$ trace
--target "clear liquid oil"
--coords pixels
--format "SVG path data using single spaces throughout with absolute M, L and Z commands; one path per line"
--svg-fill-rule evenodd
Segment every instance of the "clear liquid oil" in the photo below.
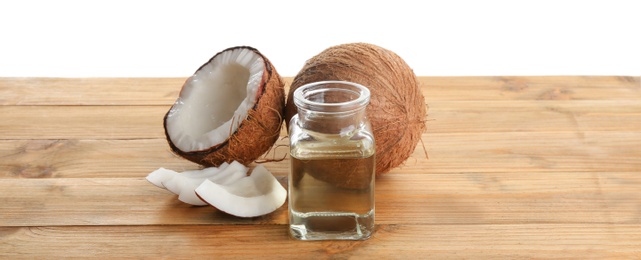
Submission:
M 351 141 L 343 142 L 328 142 L 333 145 L 326 146 L 317 144 L 301 145 L 292 149 L 291 160 L 291 172 L 289 184 L 290 233 L 295 238 L 303 240 L 323 240 L 330 239 L 357 240 L 369 238 L 374 228 L 374 168 L 375 162 L 373 144 L 361 141 Z

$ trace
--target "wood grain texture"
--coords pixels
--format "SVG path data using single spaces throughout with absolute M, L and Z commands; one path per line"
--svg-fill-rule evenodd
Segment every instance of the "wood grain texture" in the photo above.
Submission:
M 383 224 L 432 224 L 447 225 L 451 224 L 598 223 L 641 224 L 641 188 L 641 175 L 634 173 L 564 173 L 554 174 L 533 172 L 528 174 L 500 173 L 436 174 L 392 174 L 381 177 L 376 184 L 376 222 Z M 43 179 L 6 179 L 0 182 L 0 199 L 6 207 L 13 210 L 0 212 L 0 226 L 67 226 L 90 225 L 174 225 L 207 224 L 287 224 L 286 206 L 267 216 L 250 219 L 242 219 L 229 216 L 211 207 L 193 207 L 178 201 L 175 195 L 152 185 L 142 178 L 47 178 Z M 285 176 L 279 176 L 282 185 L 286 186 L 287 180 Z
M 269 215 L 246 219 L 230 216 L 211 207 L 193 207 L 179 202 L 175 195 L 149 184 L 143 177 L 160 166 L 180 171 L 199 168 L 171 153 L 163 136 L 162 118 L 177 96 L 185 78 L 0 78 L 0 246 L 0 258 L 14 259 L 55 258 L 294 258 L 368 258 L 559 259 L 641 259 L 641 81 L 639 77 L 532 76 L 528 77 L 419 77 L 428 107 L 427 129 L 413 155 L 400 167 L 376 180 L 377 231 L 368 241 L 299 242 L 287 237 L 287 206 Z M 264 164 L 285 187 L 289 165 L 286 133 L 283 128 L 277 147 L 264 156 L 269 159 L 286 158 Z
M 0 229 L 5 235 L 0 238 L 0 252 L 11 258 L 62 258 L 66 257 L 129 258 L 198 258 L 234 259 L 241 258 L 279 259 L 286 258 L 340 259 L 349 258 L 384 259 L 413 258 L 454 258 L 458 259 L 499 258 L 519 259 L 526 258 L 575 259 L 633 259 L 641 257 L 641 252 L 637 245 L 641 244 L 640 224 L 597 224 L 593 225 L 571 224 L 507 224 L 503 225 L 377 225 L 375 234 L 368 241 L 332 241 L 304 242 L 294 241 L 287 236 L 285 225 L 207 225 L 185 226 L 125 226 L 28 227 Z
M 7 105 L 166 105 L 174 102 L 180 91 L 180 86 L 185 82 L 185 78 L 0 78 L 0 105 Z
M 536 76 L 532 77 L 421 77 L 421 83 L 428 101 L 451 100 L 480 100 L 484 101 L 501 100 L 631 100 L 639 100 L 641 91 L 640 77 L 620 76 L 601 77 L 597 76 L 575 76 L 571 77 L 559 76 Z
M 544 101 L 497 101 L 489 103 L 476 101 L 445 101 L 432 103 L 427 120 L 428 133 L 487 132 L 552 132 L 613 131 L 635 131 L 641 128 L 641 101 L 560 101 L 556 102 Z M 0 117 L 4 119 L 0 123 L 0 139 L 121 139 L 164 138 L 162 119 L 170 106 L 0 106 Z
M 423 135 L 424 151 L 421 143 L 407 162 L 391 172 L 395 173 L 449 173 L 456 174 L 472 172 L 509 172 L 518 173 L 541 172 L 638 172 L 641 167 L 641 161 L 638 156 L 641 139 L 639 132 L 576 132 L 569 131 L 543 133 L 533 132 L 491 133 L 427 133 Z M 0 140 L 0 178 L 34 178 L 141 177 L 160 167 L 181 171 L 197 169 L 198 165 L 182 159 L 171 153 L 165 139 L 101 140 L 79 140 L 67 139 L 37 140 Z M 276 148 L 264 155 L 263 159 L 279 159 L 287 156 L 288 151 L 287 144 L 288 140 L 284 138 L 276 143 L 282 147 Z M 268 164 L 269 168 L 274 174 L 285 176 L 289 169 L 289 161 L 287 157 L 283 162 L 273 162 Z M 429 158 L 424 154 L 426 150 Z
M 525 77 L 509 76 L 495 77 L 419 77 L 419 81 L 428 102 L 443 100 L 603 100 L 640 100 L 641 86 L 640 77 L 624 76 L 529 76 Z M 0 78 L 0 105 L 172 105 L 178 95 L 185 78 Z M 291 77 L 283 78 L 287 84 L 293 82 Z

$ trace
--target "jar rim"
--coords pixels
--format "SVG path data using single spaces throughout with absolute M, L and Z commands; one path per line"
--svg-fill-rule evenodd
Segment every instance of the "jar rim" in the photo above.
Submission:
M 332 80 L 307 83 L 294 91 L 294 103 L 299 108 L 322 112 L 350 112 L 364 108 L 369 103 L 370 97 L 370 92 L 368 88 L 358 83 L 348 81 Z M 355 98 L 339 102 L 320 102 L 309 99 L 314 95 L 330 91 L 335 91 L 348 92 L 357 95 Z

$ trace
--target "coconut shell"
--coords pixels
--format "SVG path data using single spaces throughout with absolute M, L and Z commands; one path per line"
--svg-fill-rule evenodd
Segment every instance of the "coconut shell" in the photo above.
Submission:
M 425 99 L 420 89 L 417 78 L 413 71 L 403 59 L 393 52 L 384 48 L 369 43 L 351 43 L 330 47 L 308 60 L 294 79 L 289 90 L 285 111 L 286 124 L 289 128 L 289 120 L 298 112 L 293 100 L 293 93 L 298 87 L 313 82 L 329 80 L 339 80 L 355 82 L 368 87 L 371 93 L 370 102 L 366 110 L 373 129 L 376 147 L 376 175 L 386 173 L 402 164 L 413 152 L 426 128 L 425 121 L 427 115 Z
M 255 161 L 272 147 L 277 140 L 279 136 L 283 118 L 283 111 L 285 104 L 284 82 L 277 72 L 270 61 L 256 49 L 248 46 L 240 46 L 226 49 L 220 52 L 213 57 L 209 61 L 199 68 L 199 70 L 215 58 L 222 53 L 238 48 L 244 48 L 249 49 L 260 56 L 264 62 L 264 69 L 262 79 L 259 87 L 257 91 L 257 98 L 254 107 L 249 111 L 246 119 L 242 122 L 234 133 L 224 142 L 205 150 L 188 152 L 178 149 L 172 142 L 167 131 L 167 121 L 168 111 L 164 118 L 165 135 L 172 151 L 176 154 L 186 159 L 206 167 L 218 167 L 224 162 L 238 161 L 244 165 L 247 165 Z

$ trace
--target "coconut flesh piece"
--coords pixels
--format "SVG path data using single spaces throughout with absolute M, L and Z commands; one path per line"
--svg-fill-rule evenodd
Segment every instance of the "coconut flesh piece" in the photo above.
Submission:
M 200 170 L 193 170 L 180 173 L 163 168 L 159 168 L 148 175 L 146 179 L 155 186 L 166 189 L 177 195 L 179 200 L 188 204 L 198 206 L 211 205 L 228 214 L 241 217 L 255 217 L 271 213 L 283 205 L 287 197 L 287 191 L 269 171 L 262 165 L 257 166 L 252 172 L 250 176 L 246 176 L 249 168 L 235 161 L 229 164 L 225 163 L 218 167 L 211 167 Z
M 188 204 L 199 206 L 204 206 L 208 204 L 198 198 L 194 191 L 201 184 L 206 180 L 221 184 L 222 185 L 227 185 L 235 182 L 246 176 L 248 168 L 237 162 L 233 162 L 230 166 L 221 171 L 215 176 L 207 178 L 188 178 L 194 181 L 184 182 L 187 184 L 180 190 L 178 198 L 181 201 Z M 240 165 L 235 167 L 235 164 Z
M 146 179 L 151 183 L 158 187 L 166 189 L 179 196 L 179 200 L 186 203 L 197 206 L 203 206 L 208 205 L 195 195 L 194 190 L 205 180 L 209 180 L 218 183 L 228 185 L 246 176 L 248 168 L 245 166 L 235 161 L 230 164 L 224 164 L 219 167 L 211 167 L 200 170 L 193 170 L 180 173 L 163 168 L 156 170 L 148 175 Z
M 193 190 L 206 179 L 210 179 L 214 181 L 223 181 L 231 177 L 239 171 L 242 176 L 246 175 L 248 168 L 238 162 L 234 162 L 225 167 L 210 167 L 199 170 L 186 171 L 162 182 L 163 186 L 168 190 L 177 195 L 181 194 L 185 190 Z
M 168 113 L 166 119 L 166 128 L 167 134 L 173 144 L 180 150 L 185 152 L 202 151 L 218 145 L 226 141 L 238 128 L 241 122 L 247 118 L 248 112 L 255 105 L 265 69 L 265 62 L 261 56 L 250 49 L 242 48 L 237 48 L 228 51 L 222 52 L 200 68 L 195 74 L 188 79 L 182 89 L 179 97 Z
M 179 174 L 179 173 L 172 170 L 170 170 L 163 168 L 159 168 L 148 175 L 146 178 L 147 181 L 160 188 L 166 189 L 166 188 L 163 184 L 163 182 L 165 182 L 170 179 Z
M 205 180 L 201 185 L 196 188 L 195 193 L 204 201 L 222 211 L 235 216 L 242 217 L 254 217 L 264 215 L 274 211 L 283 205 L 287 197 L 287 191 L 267 169 L 263 166 L 259 165 L 252 171 L 251 175 L 243 178 L 229 185 L 224 185 L 218 184 L 209 180 Z

